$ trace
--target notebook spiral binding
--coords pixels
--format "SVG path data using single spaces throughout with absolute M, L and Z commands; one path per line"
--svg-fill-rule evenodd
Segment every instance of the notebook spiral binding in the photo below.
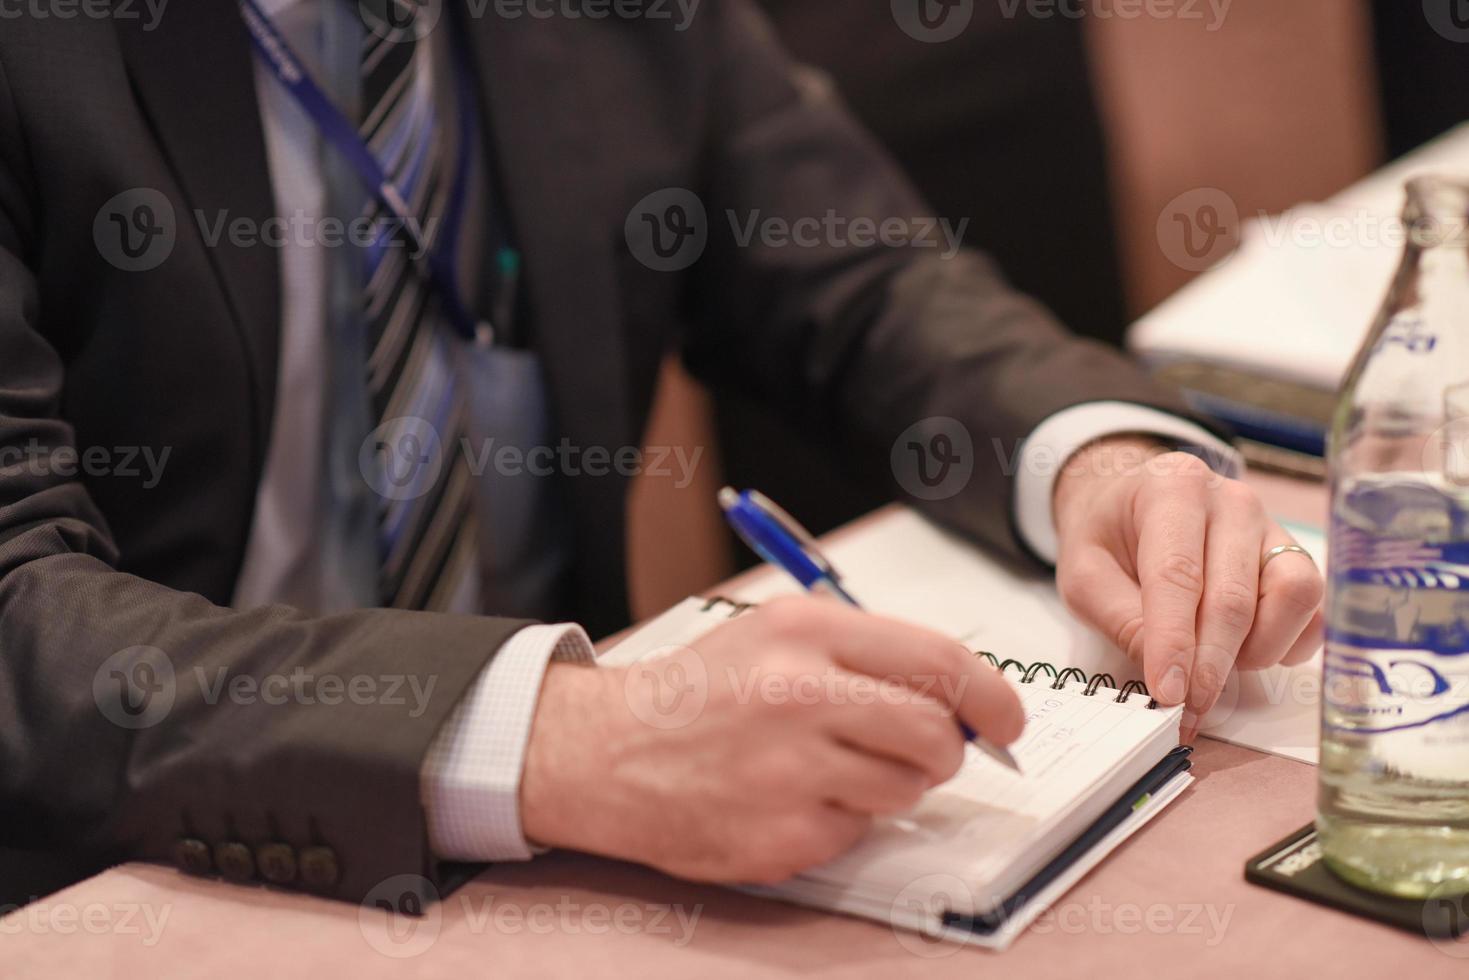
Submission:
M 1024 663 L 1013 659 L 1001 659 L 994 654 L 986 651 L 975 651 L 975 655 L 985 660 L 1002 673 L 1015 669 L 1020 671 L 1019 682 L 1023 684 L 1039 683 L 1042 675 L 1048 675 L 1052 682 L 1049 687 L 1054 690 L 1061 690 L 1074 681 L 1083 685 L 1082 695 L 1090 697 L 1096 696 L 1103 691 L 1116 692 L 1113 700 L 1119 703 L 1126 703 L 1136 694 L 1148 699 L 1146 708 L 1150 710 L 1159 707 L 1156 699 L 1152 698 L 1146 685 L 1140 681 L 1133 680 L 1119 686 L 1113 676 L 1107 672 L 1090 675 L 1075 667 L 1060 669 L 1047 662 Z
M 720 607 L 728 607 L 729 611 L 726 615 L 730 618 L 737 616 L 751 608 L 755 607 L 757 603 L 743 602 L 734 600 L 720 596 L 714 596 L 707 599 L 701 611 L 707 613 L 711 612 Z
M 1116 692 L 1113 701 L 1126 704 L 1135 694 L 1147 698 L 1146 709 L 1151 710 L 1159 706 L 1143 682 L 1134 680 L 1119 686 L 1113 676 L 1107 672 L 1090 675 L 1075 667 L 1060 669 L 1049 663 L 1041 661 L 1028 664 L 1011 658 L 1002 659 L 988 651 L 975 651 L 975 655 L 985 660 L 1002 673 L 1015 669 L 1020 672 L 1019 683 L 1030 684 L 1041 682 L 1042 675 L 1048 675 L 1052 682 L 1049 687 L 1054 690 L 1061 690 L 1074 681 L 1083 685 L 1082 696 L 1093 697 L 1103 691 Z M 738 601 L 719 596 L 707 598 L 702 611 L 708 613 L 724 607 L 728 609 L 726 616 L 732 618 L 745 612 L 758 604 Z

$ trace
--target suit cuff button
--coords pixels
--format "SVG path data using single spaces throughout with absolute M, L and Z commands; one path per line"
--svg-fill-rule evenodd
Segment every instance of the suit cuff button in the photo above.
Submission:
M 256 862 L 262 878 L 271 884 L 280 885 L 287 885 L 296 880 L 298 868 L 297 858 L 294 848 L 285 843 L 276 842 L 262 845 L 256 850 Z
M 299 857 L 299 873 L 304 886 L 319 891 L 325 891 L 334 887 L 340 876 L 340 872 L 336 854 L 332 848 L 322 845 L 314 845 L 301 849 Z
M 192 875 L 208 875 L 213 869 L 213 860 L 209 846 L 203 841 L 196 838 L 181 838 L 175 844 L 173 850 L 174 863 L 181 870 Z
M 225 879 L 235 882 L 248 882 L 255 878 L 255 863 L 253 854 L 247 845 L 237 842 L 226 842 L 217 845 L 214 851 L 214 861 L 221 874 Z

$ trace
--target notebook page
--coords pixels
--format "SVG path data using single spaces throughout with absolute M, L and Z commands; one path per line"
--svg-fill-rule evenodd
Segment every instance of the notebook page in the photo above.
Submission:
M 829 883 L 858 883 L 856 888 L 889 895 L 923 873 L 948 873 L 973 883 L 976 888 L 1006 891 L 1018 868 L 1052 857 L 1114 802 L 1111 796 L 1140 778 L 1176 744 L 1181 709 L 1149 710 L 1141 696 L 1120 704 L 1109 690 L 1087 697 L 1077 685 L 1058 692 L 1043 684 L 1015 684 L 1027 712 L 1026 732 L 1012 748 L 1023 772 L 1017 775 L 971 747 L 961 770 L 953 779 L 929 792 L 914 810 L 904 816 L 880 822 L 853 850 L 804 876 Z
M 967 886 L 952 876 L 942 874 L 937 881 L 914 880 L 896 895 L 860 894 L 848 885 L 828 884 L 805 878 L 780 886 L 745 887 L 741 890 L 821 909 L 865 917 L 895 927 L 946 938 L 996 951 L 1003 951 L 1031 924 L 1120 845 L 1161 812 L 1195 780 L 1183 772 L 1141 805 L 1121 824 L 1014 913 L 994 932 L 984 936 L 964 928 L 942 924 L 940 913 L 954 910 L 953 898 L 962 898 Z
M 972 649 L 987 650 L 1026 664 L 1042 661 L 1060 668 L 1075 667 L 1090 675 L 1109 673 L 1119 684 L 1142 679 L 1141 670 L 1102 638 L 1075 620 L 1064 606 L 1049 576 L 1023 572 L 1004 564 L 906 508 L 838 537 L 826 550 L 833 564 L 843 571 L 848 589 L 872 611 L 908 620 L 955 637 Z M 1261 672 L 1233 674 L 1219 703 L 1201 725 L 1203 735 L 1314 765 L 1318 755 L 1318 700 L 1321 671 L 1319 652 L 1314 660 L 1292 668 L 1277 667 Z M 759 601 L 800 590 L 787 576 L 769 575 L 734 594 L 741 601 Z M 1325 537 L 1318 529 L 1292 524 L 1288 529 L 1325 569 Z
M 997 903 L 1092 823 L 1120 791 L 1146 773 L 1177 741 L 1180 709 L 1149 710 L 1140 694 L 1118 703 L 1114 692 L 1104 689 L 1089 697 L 1078 683 L 1057 692 L 1047 683 L 1022 684 L 1013 673 L 1006 676 L 1025 706 L 1028 726 L 1013 748 L 1024 775 L 1017 775 L 971 746 L 956 778 L 929 792 L 915 809 L 902 817 L 882 821 L 850 852 L 783 885 L 758 891 L 796 901 L 879 918 L 891 913 L 894 896 L 927 874 L 959 875 L 976 887 L 976 899 Z M 695 596 L 670 609 L 602 656 L 604 663 L 627 664 L 689 644 L 728 620 L 736 610 Z
M 735 610 L 726 604 L 710 605 L 709 600 L 691 596 L 641 626 L 621 642 L 599 656 L 599 662 L 608 665 L 627 665 L 672 647 L 687 646 L 728 620 Z
M 1079 668 L 1087 673 L 1112 672 L 1120 684 L 1131 678 L 1127 658 L 1069 615 L 1056 592 L 1051 576 L 1005 564 L 905 507 L 840 536 L 824 549 L 834 566 L 842 571 L 847 588 L 867 610 L 918 624 L 971 644 L 971 649 L 989 650 L 1028 663 L 1040 660 Z M 799 593 L 799 586 L 786 575 L 768 575 L 730 595 L 742 601 L 763 601 L 778 595 Z

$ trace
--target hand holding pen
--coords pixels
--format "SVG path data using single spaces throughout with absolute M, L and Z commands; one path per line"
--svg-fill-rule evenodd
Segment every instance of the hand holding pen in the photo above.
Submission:
M 804 588 L 813 593 L 832 595 L 852 607 L 861 608 L 855 598 L 848 592 L 835 568 L 822 552 L 813 536 L 782 509 L 757 491 L 737 492 L 727 486 L 719 493 L 719 501 L 727 519 L 738 535 L 764 560 L 786 571 Z M 1014 771 L 1020 770 L 1011 752 L 982 737 L 961 719 L 959 723 L 966 739 L 991 758 Z
M 833 602 L 800 595 L 777 598 L 723 623 L 688 646 L 664 648 L 638 663 L 590 668 L 570 662 L 549 665 L 536 714 L 555 723 L 533 725 L 520 796 L 524 833 L 536 843 L 646 863 L 682 877 L 752 883 L 774 883 L 844 852 L 869 831 L 875 819 L 909 813 L 928 790 L 953 778 L 970 755 L 956 717 L 1001 743 L 1020 737 L 1025 716 L 1014 688 L 999 673 L 941 634 Z

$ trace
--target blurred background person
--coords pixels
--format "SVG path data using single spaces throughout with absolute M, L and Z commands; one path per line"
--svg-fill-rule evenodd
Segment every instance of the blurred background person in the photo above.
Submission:
M 1436 33 L 1419 4 L 1387 0 L 1236 0 L 1163 5 L 1156 10 L 1104 0 L 977 0 L 953 5 L 950 16 L 969 16 L 962 30 L 945 40 L 919 39 L 900 27 L 893 3 L 831 0 L 761 0 L 794 55 L 830 77 L 860 119 L 882 140 L 940 216 L 965 225 L 965 243 L 985 250 L 1014 284 L 1046 303 L 1072 330 L 1107 344 L 1122 345 L 1129 324 L 1198 274 L 1172 260 L 1158 233 L 1159 217 L 1178 196 L 1201 187 L 1227 192 L 1245 217 L 1325 198 L 1469 115 L 1469 98 L 1451 81 L 1469 57 L 1469 47 Z M 840 448 L 818 444 L 733 392 L 712 392 L 713 428 L 692 430 L 720 445 L 727 480 L 763 488 L 823 532 L 889 500 L 883 473 L 853 473 Z M 719 561 L 744 560 L 740 549 L 719 549 Z
M 1102 119 L 1093 84 L 1082 18 L 1006 16 L 999 2 L 975 2 L 971 21 L 955 38 L 937 43 L 916 39 L 900 29 L 890 3 L 831 0 L 761 0 L 796 57 L 829 74 L 858 117 L 882 140 L 940 217 L 965 219 L 964 244 L 985 250 L 1013 283 L 1050 307 L 1074 332 L 1120 346 L 1127 318 Z M 757 404 L 730 391 L 716 393 L 717 429 L 730 478 L 739 484 L 761 487 L 826 531 L 888 500 L 884 486 L 844 466 L 840 449 L 807 442 Z
M 1403 0 L 1234 0 L 1216 5 L 1176 2 L 1173 16 L 1120 16 L 1115 0 L 972 0 L 964 29 L 944 42 L 920 41 L 900 29 L 890 1 L 760 0 L 795 55 L 832 79 L 856 113 L 911 175 L 939 217 L 963 221 L 966 243 L 985 249 L 1012 281 L 1051 307 L 1074 331 L 1109 344 L 1122 345 L 1127 326 L 1199 274 L 1171 259 L 1158 220 L 1180 196 L 1204 187 L 1226 192 L 1245 218 L 1327 198 L 1469 117 L 1469 94 L 1459 82 L 1469 67 L 1469 21 L 1455 29 L 1455 0 L 1440 0 L 1443 9 Z M 820 533 L 890 500 L 886 473 L 855 473 L 841 448 L 823 445 L 732 392 L 701 390 L 675 367 L 667 372 L 654 434 L 659 443 L 701 446 L 723 458 L 673 501 L 670 488 L 645 485 L 634 492 L 633 526 L 641 512 L 653 528 L 671 505 L 686 514 L 693 542 L 680 563 L 639 561 L 638 554 L 657 555 L 656 534 L 633 538 L 634 607 L 650 614 L 685 594 L 691 582 L 713 584 L 749 557 L 730 540 L 711 500 L 720 480 L 761 488 L 783 502 Z

